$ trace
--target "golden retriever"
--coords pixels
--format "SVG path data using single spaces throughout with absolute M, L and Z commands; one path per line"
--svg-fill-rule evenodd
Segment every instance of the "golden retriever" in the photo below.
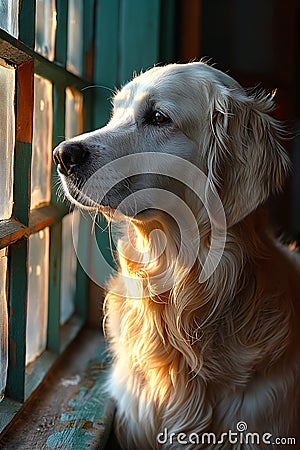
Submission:
M 114 358 L 107 387 L 117 406 L 115 430 L 123 449 L 255 449 L 284 448 L 288 443 L 299 449 L 295 443 L 299 419 L 299 333 L 300 269 L 295 255 L 290 253 L 275 240 L 263 205 L 270 195 L 282 187 L 290 168 L 289 159 L 281 144 L 282 132 L 280 124 L 269 115 L 274 106 L 273 96 L 260 93 L 250 95 L 231 77 L 201 62 L 155 67 L 137 76 L 115 95 L 112 118 L 104 128 L 62 142 L 53 153 L 67 198 L 80 207 L 99 210 L 110 220 L 122 223 L 121 237 L 118 242 L 119 272 L 109 283 L 105 306 L 105 329 Z

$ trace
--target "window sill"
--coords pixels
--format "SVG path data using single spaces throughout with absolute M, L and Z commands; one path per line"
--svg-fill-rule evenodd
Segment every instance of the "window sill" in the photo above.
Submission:
M 79 335 L 62 356 L 39 387 L 21 409 L 4 434 L 0 438 L 6 449 L 15 449 L 22 448 L 26 441 L 26 448 L 79 448 L 104 449 L 109 436 L 114 412 L 114 407 L 111 401 L 102 391 L 109 363 L 103 338 L 99 330 L 85 328 Z M 6 398 L 1 404 L 12 416 L 12 411 L 17 411 L 21 405 Z

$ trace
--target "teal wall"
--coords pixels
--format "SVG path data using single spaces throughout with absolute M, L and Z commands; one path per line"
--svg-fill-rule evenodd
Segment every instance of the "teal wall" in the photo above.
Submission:
M 94 71 L 94 78 L 95 88 L 91 89 L 94 105 L 94 115 L 93 130 L 102 126 L 109 120 L 111 109 L 110 99 L 113 95 L 112 89 L 119 88 L 132 78 L 134 72 L 138 73 L 149 68 L 158 63 L 171 62 L 174 51 L 175 0 L 97 0 L 95 16 L 96 24 Z M 111 253 L 109 240 L 107 231 L 101 231 L 107 228 L 105 220 L 101 218 L 96 232 L 97 238 L 102 253 L 111 266 L 115 266 Z M 94 254 L 94 270 L 101 271 L 101 267 L 97 266 L 97 256 Z

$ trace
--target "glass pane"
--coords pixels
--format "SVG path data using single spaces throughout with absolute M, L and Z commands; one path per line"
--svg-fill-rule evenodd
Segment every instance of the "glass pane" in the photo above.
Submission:
M 62 221 L 62 256 L 61 279 L 61 314 L 60 318 L 61 324 L 65 323 L 70 317 L 73 314 L 75 305 L 74 301 L 76 289 L 76 279 L 77 259 L 74 247 L 73 240 L 74 238 L 76 244 L 78 237 L 78 225 L 72 228 L 73 218 L 73 214 L 80 214 L 78 210 L 64 217 Z M 74 225 L 79 224 L 79 220 L 75 220 Z
M 49 263 L 49 229 L 47 228 L 29 237 L 29 250 L 28 263 L 29 269 L 27 315 L 26 340 L 26 364 L 31 362 L 45 350 L 47 338 L 48 299 L 48 285 Z
M 7 301 L 6 288 L 7 266 L 7 262 L 6 249 L 2 249 L 0 252 L 0 401 L 3 399 L 5 390 L 7 373 L 8 361 L 8 320 Z
M 82 95 L 78 91 L 74 91 L 67 87 L 66 92 L 66 112 L 65 131 L 65 135 L 66 139 L 68 139 L 82 133 L 83 131 L 82 108 Z
M 15 84 L 15 70 L 0 65 L 0 121 L 1 125 L 0 130 L 0 219 L 7 219 L 11 217 L 13 204 L 13 162 L 14 152 L 15 130 L 14 102 Z
M 0 28 L 2 28 L 6 31 L 12 35 L 17 38 L 19 33 L 18 24 L 19 4 L 19 0 L 0 0 Z
M 55 46 L 55 35 L 57 23 L 57 19 L 56 4 L 55 0 L 36 0 L 36 31 L 35 46 L 35 50 L 42 55 L 52 61 L 54 60 Z
M 33 140 L 32 165 L 31 182 L 31 209 L 50 201 L 51 193 L 51 172 L 52 150 L 52 83 L 44 78 L 34 75 L 34 117 Z
M 67 70 L 68 70 L 78 75 L 82 75 L 83 57 L 83 0 L 69 0 L 68 19 L 68 37 L 67 60 Z

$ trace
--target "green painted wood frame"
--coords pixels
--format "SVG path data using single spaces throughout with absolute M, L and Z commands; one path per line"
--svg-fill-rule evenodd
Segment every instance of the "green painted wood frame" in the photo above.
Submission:
M 75 316 L 65 325 L 60 327 L 60 308 L 62 217 L 69 212 L 68 207 L 57 200 L 55 189 L 57 177 L 55 168 L 52 169 L 52 188 L 50 204 L 30 211 L 30 179 L 32 144 L 34 91 L 33 80 L 34 72 L 53 82 L 53 147 L 62 140 L 65 133 L 65 88 L 68 86 L 79 91 L 88 86 L 90 81 L 72 74 L 65 70 L 67 54 L 67 28 L 68 2 L 57 0 L 58 15 L 57 20 L 57 40 L 55 62 L 51 62 L 34 52 L 35 30 L 35 0 L 20 2 L 19 21 L 19 40 L 0 29 L 0 56 L 16 67 L 16 140 L 14 160 L 14 203 L 13 214 L 10 220 L 0 222 L 0 248 L 9 247 L 9 265 L 9 362 L 6 393 L 6 397 L 0 404 L 0 432 L 5 428 L 26 399 L 31 395 L 55 361 L 57 357 L 74 338 L 87 319 L 88 286 L 86 273 L 78 265 L 77 276 L 78 287 L 75 300 Z M 38 359 L 27 367 L 25 366 L 26 350 L 26 321 L 28 278 L 28 236 L 48 226 L 50 227 L 49 296 L 49 303 L 47 337 L 47 349 Z M 84 129 L 90 129 L 92 121 L 92 96 L 88 96 L 84 113 Z M 93 28 L 86 18 L 84 25 L 85 29 Z M 94 0 L 89 0 L 89 5 L 94 9 Z M 79 303 L 78 296 L 85 301 Z M 90 41 L 85 48 L 92 46 Z M 88 20 L 92 20 L 92 13 Z M 85 98 L 84 89 L 82 93 Z

